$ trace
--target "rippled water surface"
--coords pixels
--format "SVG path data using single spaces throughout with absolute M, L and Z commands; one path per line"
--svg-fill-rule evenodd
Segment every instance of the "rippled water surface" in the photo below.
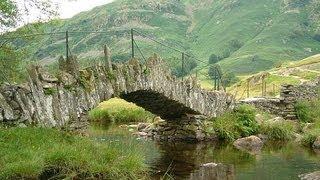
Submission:
M 255 155 L 235 149 L 232 145 L 228 145 L 215 143 L 185 143 L 173 142 L 159 143 L 148 140 L 137 139 L 137 143 L 141 144 L 145 146 L 147 162 L 152 170 L 152 179 L 191 179 L 195 180 L 208 179 L 241 179 L 246 180 L 250 179 L 267 180 L 273 179 L 288 180 L 299 179 L 300 174 L 308 173 L 320 170 L 320 154 L 315 153 L 309 149 L 303 148 L 293 143 L 273 143 L 265 144 L 261 152 Z M 119 132 L 114 128 L 103 128 L 95 126 L 94 131 L 91 135 L 98 140 L 111 140 L 119 141 L 127 139 L 130 134 L 116 135 L 112 132 Z M 216 163 L 209 167 L 203 167 L 202 165 L 208 163 Z

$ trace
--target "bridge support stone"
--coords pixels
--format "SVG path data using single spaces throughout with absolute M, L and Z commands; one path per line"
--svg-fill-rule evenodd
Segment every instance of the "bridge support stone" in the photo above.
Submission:
M 139 130 L 143 133 L 146 133 L 148 136 L 160 141 L 199 141 L 212 140 L 217 138 L 212 127 L 212 122 L 206 121 L 207 117 L 200 115 L 190 115 L 182 117 L 175 121 L 169 121 L 158 119 L 152 124 L 143 129 Z

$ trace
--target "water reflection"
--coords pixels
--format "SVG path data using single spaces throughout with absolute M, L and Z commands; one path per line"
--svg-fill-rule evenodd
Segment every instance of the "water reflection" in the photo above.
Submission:
M 196 143 L 168 142 L 157 142 L 141 139 L 137 140 L 127 129 L 119 128 L 119 126 L 109 126 L 105 124 L 96 124 L 91 127 L 90 136 L 97 140 L 101 141 L 111 142 L 128 141 L 128 149 L 131 146 L 140 146 L 146 151 L 144 152 L 148 164 L 151 168 L 151 179 L 179 179 L 202 180 L 226 180 L 235 179 L 246 180 L 250 179 L 269 180 L 275 179 L 286 180 L 299 179 L 299 175 L 320 170 L 320 155 L 315 153 L 309 149 L 303 148 L 293 143 L 274 142 L 265 144 L 260 154 L 252 155 L 246 152 L 237 150 L 231 145 L 220 144 L 216 142 L 194 144 Z M 216 163 L 209 166 L 202 166 L 208 163 Z
M 246 152 L 237 150 L 233 146 L 214 143 L 201 143 L 197 144 L 185 143 L 176 143 L 168 142 L 166 143 L 159 143 L 158 148 L 160 152 L 160 158 L 157 159 L 150 164 L 153 170 L 152 179 L 179 179 L 202 180 L 207 180 L 254 179 L 282 179 L 299 179 L 298 176 L 304 173 L 309 173 L 320 169 L 320 156 L 294 144 L 287 144 L 282 142 L 278 143 L 267 143 L 261 153 L 257 155 L 252 155 Z M 207 163 L 211 163 L 211 166 L 201 166 Z
M 219 144 L 213 143 L 202 143 L 194 144 L 190 143 L 174 142 L 176 143 L 170 142 L 165 143 L 163 142 L 158 144 L 158 148 L 160 152 L 161 157 L 151 165 L 153 169 L 154 174 L 152 176 L 153 179 L 169 178 L 176 179 L 190 179 L 194 180 L 199 179 L 224 179 L 228 180 L 230 179 L 234 179 L 234 166 L 231 164 L 210 164 L 203 166 L 204 164 L 214 162 L 213 152 Z

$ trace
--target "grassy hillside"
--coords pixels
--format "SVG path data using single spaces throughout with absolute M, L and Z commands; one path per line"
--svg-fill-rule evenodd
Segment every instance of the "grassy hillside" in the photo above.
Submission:
M 266 96 L 275 96 L 279 95 L 280 88 L 282 84 L 300 84 L 305 82 L 314 80 L 320 76 L 320 54 L 306 58 L 300 61 L 292 62 L 287 62 L 281 65 L 280 67 L 271 69 L 272 70 L 265 71 L 249 76 L 241 76 L 242 80 L 238 83 L 227 89 L 227 91 L 235 95 L 239 99 L 246 98 L 247 94 L 247 90 L 248 82 L 249 80 L 250 97 L 262 97 L 262 79 L 264 79 L 266 86 Z
M 272 68 L 280 62 L 288 60 L 296 60 L 320 53 L 320 24 L 319 17 L 320 3 L 316 0 L 266 0 L 262 1 L 252 0 L 165 0 L 161 1 L 153 0 L 117 0 L 114 2 L 94 9 L 90 11 L 81 13 L 70 19 L 64 20 L 56 20 L 49 23 L 37 25 L 39 32 L 84 31 L 107 31 L 107 33 L 70 33 L 71 52 L 88 61 L 94 58 L 103 56 L 102 47 L 106 43 L 111 47 L 114 61 L 124 61 L 130 57 L 130 29 L 134 28 L 152 37 L 195 55 L 199 59 L 206 62 L 210 54 L 216 54 L 222 58 L 220 63 L 224 71 L 230 71 L 240 74 L 249 74 Z M 41 60 L 46 63 L 54 62 L 60 55 L 65 54 L 64 34 L 42 36 L 26 40 L 24 39 L 15 40 L 13 44 L 29 53 L 30 57 L 35 60 Z M 156 52 L 169 61 L 173 68 L 180 65 L 181 54 L 160 46 L 142 36 L 136 34 L 135 38 L 141 50 L 146 57 Z M 200 69 L 207 64 L 198 62 Z M 136 55 L 142 59 L 138 51 Z M 19 31 L 26 29 L 22 27 Z

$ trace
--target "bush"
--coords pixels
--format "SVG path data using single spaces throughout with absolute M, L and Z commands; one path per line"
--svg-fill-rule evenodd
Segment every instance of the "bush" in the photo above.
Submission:
M 312 146 L 315 141 L 318 138 L 316 137 L 320 137 L 320 128 L 317 128 L 313 129 L 303 134 L 302 143 L 303 145 L 308 146 Z
M 143 148 L 138 141 L 133 138 L 128 137 L 123 141 L 111 142 L 113 141 L 99 142 L 95 142 L 87 138 L 72 136 L 67 133 L 52 129 L 40 128 L 14 128 L 10 129 L 0 129 L 0 157 L 0 162 L 1 168 L 0 175 L 0 179 L 81 179 L 96 177 L 98 179 L 136 179 L 143 178 L 147 170 L 144 160 Z
M 300 101 L 296 103 L 295 107 L 299 121 L 302 122 L 306 123 L 310 123 L 314 122 L 319 121 L 320 117 L 320 102 L 319 100 L 315 100 L 313 101 Z
M 255 120 L 256 110 L 252 106 L 246 105 L 242 105 L 238 107 L 234 110 L 234 111 L 226 113 L 223 115 L 217 118 L 213 119 L 213 127 L 219 138 L 220 139 L 226 140 L 228 141 L 232 141 L 238 138 L 243 137 L 249 136 L 254 134 L 258 131 L 259 127 L 256 121 Z
M 294 126 L 291 122 L 285 121 L 277 121 L 273 122 L 267 121 L 262 124 L 260 129 L 260 133 L 268 136 L 268 139 L 273 140 L 288 140 L 292 138 L 295 130 Z

